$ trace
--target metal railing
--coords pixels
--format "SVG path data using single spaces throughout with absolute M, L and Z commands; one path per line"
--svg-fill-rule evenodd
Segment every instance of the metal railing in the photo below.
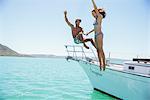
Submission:
M 68 59 L 79 60 L 81 59 L 91 62 L 91 60 L 95 62 L 97 64 L 99 63 L 98 60 L 97 54 L 95 52 L 97 51 L 94 51 L 90 46 L 90 49 L 86 49 L 82 46 L 78 45 L 65 45 L 66 50 L 68 55 L 67 58 Z M 111 52 L 107 52 L 106 55 L 106 63 L 107 65 L 111 64 L 122 65 L 124 61 L 132 61 L 133 58 L 141 58 L 139 57 L 144 58 L 149 58 L 149 56 L 145 57 L 147 56 L 135 56 L 138 54 L 131 54 L 133 53 L 129 54 L 127 53 Z
M 68 55 L 67 58 L 69 59 L 80 60 L 81 59 L 86 60 L 90 62 L 92 60 L 93 61 L 97 61 L 98 63 L 98 59 L 96 55 L 95 54 L 94 50 L 92 48 L 88 49 L 85 49 L 84 47 L 77 45 L 79 46 L 75 45 L 65 45 L 66 50 Z

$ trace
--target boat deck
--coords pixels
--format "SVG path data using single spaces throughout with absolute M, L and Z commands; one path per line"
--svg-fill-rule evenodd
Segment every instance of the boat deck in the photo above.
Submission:
M 108 59 L 107 65 L 106 69 L 114 70 L 117 71 L 125 73 L 127 73 L 139 76 L 146 77 L 150 78 L 150 64 L 149 59 L 148 60 L 148 61 L 144 59 L 145 60 L 137 59 L 134 58 L 133 60 L 135 61 L 131 61 L 125 62 L 121 64 L 119 64 L 111 62 Z M 83 61 L 90 64 L 95 64 L 93 65 L 99 66 L 98 58 L 97 57 L 92 49 L 89 49 L 92 51 L 87 52 L 87 51 L 85 52 L 83 47 L 82 46 L 66 45 L 65 45 L 67 53 L 68 53 L 68 56 L 66 57 L 67 61 L 69 59 L 77 61 Z M 134 68 L 133 70 L 131 69 L 130 71 L 128 67 L 132 66 L 130 67 L 134 66 L 132 65 L 136 66 L 140 67 L 139 66 L 144 68 L 145 67 L 149 72 L 146 73 L 149 73 L 149 74 L 142 73 L 134 71 Z M 92 57 L 88 56 L 88 54 L 92 54 L 94 56 Z M 125 64 L 131 65 L 127 67 L 128 66 L 125 66 Z M 71 50 L 69 49 L 70 47 L 71 49 Z M 81 55 L 78 55 L 79 54 Z
M 105 68 L 109 69 L 121 72 L 126 73 L 127 73 L 140 76 L 146 77 L 150 78 L 150 74 L 146 74 L 134 72 L 134 73 L 131 71 L 129 71 L 125 70 L 125 66 L 123 64 L 119 64 L 111 63 L 106 65 L 108 66 Z M 99 66 L 98 62 L 94 61 L 92 62 L 87 62 L 98 66 Z M 80 58 L 80 60 L 81 60 L 81 59 Z M 85 60 L 84 59 L 84 61 L 85 61 Z

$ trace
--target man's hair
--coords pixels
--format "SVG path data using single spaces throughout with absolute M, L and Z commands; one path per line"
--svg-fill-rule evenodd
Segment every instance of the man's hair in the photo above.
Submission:
M 103 16 L 104 19 L 106 16 L 106 12 L 103 10 L 103 12 L 100 11 L 103 9 L 100 9 L 102 8 L 98 9 L 99 13 Z M 95 10 L 92 10 L 92 12 L 95 12 Z
M 81 19 L 76 19 L 75 22 L 79 21 L 80 23 L 81 21 Z

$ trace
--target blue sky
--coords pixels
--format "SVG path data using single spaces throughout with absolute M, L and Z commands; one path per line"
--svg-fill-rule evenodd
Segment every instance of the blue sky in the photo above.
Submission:
M 77 17 L 82 19 L 81 27 L 82 26 L 85 32 L 90 31 L 93 27 L 93 23 L 94 19 L 91 14 L 91 11 L 93 8 L 91 0 L 53 0 L 55 1 L 49 0 L 0 0 L 0 43 L 6 45 L 20 53 L 29 54 L 45 54 L 66 55 L 64 45 L 67 44 L 74 44 L 73 41 L 70 28 L 67 25 L 64 20 L 64 16 L 63 14 L 64 10 L 68 10 L 68 18 L 74 25 L 74 21 Z M 150 4 L 149 0 L 95 0 L 98 7 L 102 7 L 106 10 L 107 14 L 106 18 L 103 21 L 104 45 L 105 53 L 112 52 L 123 54 L 141 54 L 150 55 L 150 14 Z M 93 38 L 94 34 L 87 36 Z M 92 45 L 89 42 L 88 45 Z

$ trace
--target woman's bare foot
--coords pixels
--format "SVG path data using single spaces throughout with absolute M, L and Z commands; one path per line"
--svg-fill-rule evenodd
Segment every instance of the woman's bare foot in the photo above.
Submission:
M 105 69 L 107 68 L 103 67 L 103 71 L 105 71 Z
M 100 71 L 102 71 L 102 68 L 100 64 L 99 69 L 100 67 Z
M 103 70 L 104 72 L 106 68 L 106 66 L 105 65 L 102 66 Z

